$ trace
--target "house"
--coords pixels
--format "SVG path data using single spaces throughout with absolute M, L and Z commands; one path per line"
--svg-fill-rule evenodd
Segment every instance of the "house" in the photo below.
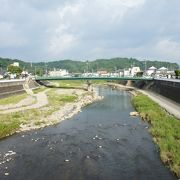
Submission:
M 171 78 L 171 76 L 173 76 L 175 74 L 174 71 L 169 71 L 168 68 L 162 67 L 160 68 L 156 71 L 156 77 L 160 77 Z
M 152 66 L 149 68 L 148 69 L 146 72 L 147 75 L 150 76 L 151 76 L 156 73 L 157 69 L 156 67 Z
M 26 77 L 30 74 L 28 72 L 24 70 L 25 71 L 22 71 L 21 75 L 22 77 Z
M 3 79 L 4 77 L 5 72 L 1 67 L 0 72 L 0 79 Z
M 157 74 L 167 74 L 168 69 L 164 67 L 162 67 L 157 70 Z
M 137 73 L 141 71 L 140 68 L 141 67 L 132 67 L 131 70 L 131 76 L 136 76 Z
M 57 77 L 58 76 L 65 76 L 69 75 L 69 73 L 66 69 L 62 69 L 56 70 L 55 67 L 53 71 L 49 71 L 49 76 Z
M 124 75 L 124 69 L 121 69 L 117 70 L 117 72 L 119 77 L 123 77 Z
M 110 72 L 109 75 L 111 77 L 119 77 L 119 73 L 117 72 Z
M 13 62 L 15 63 L 11 64 L 13 66 L 19 67 L 19 62 Z
M 123 72 L 123 75 L 124 77 L 131 76 L 131 69 L 129 68 L 125 68 Z
M 109 76 L 109 73 L 105 70 L 101 70 L 96 72 L 98 73 L 100 77 L 105 77 Z

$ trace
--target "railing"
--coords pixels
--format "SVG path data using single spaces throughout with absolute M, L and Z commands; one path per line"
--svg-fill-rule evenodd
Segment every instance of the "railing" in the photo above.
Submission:
M 42 81 L 45 80 L 143 80 L 150 81 L 154 79 L 153 77 L 54 77 L 46 76 L 42 77 L 36 76 L 35 79 L 38 80 Z

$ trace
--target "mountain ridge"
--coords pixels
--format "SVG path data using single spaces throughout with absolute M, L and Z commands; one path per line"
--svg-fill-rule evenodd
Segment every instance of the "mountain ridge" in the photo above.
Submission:
M 13 63 L 14 62 L 19 62 L 20 66 L 24 69 L 26 69 L 32 72 L 39 69 L 45 71 L 46 69 L 49 70 L 53 70 L 54 68 L 59 69 L 66 69 L 70 72 L 80 73 L 85 72 L 89 72 L 93 71 L 94 72 L 98 70 L 103 70 L 114 71 L 120 69 L 129 68 L 133 66 L 138 66 L 143 70 L 150 67 L 150 66 L 154 66 L 157 68 L 163 67 L 163 66 L 171 70 L 175 70 L 179 68 L 178 64 L 177 63 L 173 63 L 166 61 L 157 61 L 147 60 L 141 61 L 137 59 L 133 58 L 125 58 L 115 57 L 117 58 L 103 59 L 97 59 L 93 61 L 83 61 L 67 60 L 52 61 L 46 62 L 38 62 L 34 63 L 26 62 L 22 60 L 6 58 L 0 58 L 0 68 L 3 69 L 7 69 L 8 65 Z

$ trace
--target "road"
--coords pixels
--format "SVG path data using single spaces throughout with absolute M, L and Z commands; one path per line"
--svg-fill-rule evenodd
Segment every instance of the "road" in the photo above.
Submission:
M 151 98 L 151 99 L 157 103 L 162 107 L 168 112 L 173 115 L 179 119 L 180 119 L 180 104 L 170 99 L 165 97 L 153 92 L 143 90 L 139 90 L 138 88 L 138 92 L 139 91 Z

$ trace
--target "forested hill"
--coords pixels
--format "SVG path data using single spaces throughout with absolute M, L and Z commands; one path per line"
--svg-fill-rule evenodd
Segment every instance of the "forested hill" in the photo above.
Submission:
M 15 59 L 14 60 L 5 58 L 0 58 L 0 68 L 5 69 L 6 69 L 8 65 L 13 63 L 14 62 L 19 62 L 21 67 L 25 69 L 31 70 L 33 72 L 35 68 L 44 70 L 45 69 L 51 70 L 55 68 L 57 69 L 61 68 L 62 69 L 66 69 L 70 72 L 74 72 L 78 73 L 79 72 L 89 71 L 105 70 L 112 71 L 120 69 L 129 68 L 133 66 L 139 66 L 143 71 L 145 68 L 145 63 L 147 68 L 151 66 L 156 66 L 154 67 L 159 68 L 163 66 L 168 68 L 172 70 L 178 69 L 178 64 L 176 63 L 165 62 L 159 61 L 145 61 L 140 61 L 136 59 L 130 58 L 122 58 L 102 59 L 98 59 L 94 61 L 79 61 L 65 60 L 53 61 L 45 63 L 46 62 L 33 63 L 33 64 L 19 60 Z

